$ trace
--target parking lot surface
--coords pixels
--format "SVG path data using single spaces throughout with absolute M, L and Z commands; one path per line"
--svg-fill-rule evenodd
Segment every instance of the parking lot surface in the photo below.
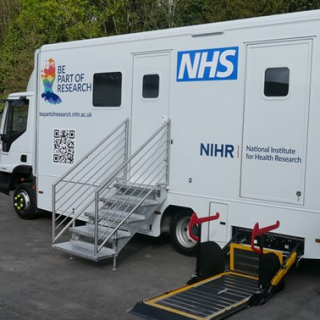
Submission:
M 169 237 L 152 238 L 137 234 L 120 254 L 117 271 L 112 271 L 112 260 L 95 263 L 80 259 L 73 260 L 63 253 L 51 249 L 51 218 L 49 214 L 43 214 L 39 219 L 28 221 L 22 220 L 16 215 L 12 206 L 12 198 L 0 193 L 0 320 L 103 320 L 130 320 L 139 319 L 125 312 L 138 301 L 161 293 L 185 284 L 193 273 L 195 268 L 195 258 L 178 254 L 171 246 Z M 302 260 L 298 269 L 291 270 L 287 276 L 285 289 L 273 297 L 265 305 L 244 310 L 230 317 L 229 320 L 246 320 L 250 319 L 271 320 L 281 319 L 300 320 L 319 319 L 320 309 L 320 262 L 315 260 Z

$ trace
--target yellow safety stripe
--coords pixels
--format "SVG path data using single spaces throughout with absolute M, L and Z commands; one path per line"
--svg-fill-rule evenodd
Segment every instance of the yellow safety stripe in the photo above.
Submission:
M 223 309 L 206 317 L 201 317 L 190 314 L 189 313 L 180 311 L 172 308 L 157 304 L 158 303 L 152 303 L 146 302 L 148 305 L 174 313 L 188 317 L 197 320 L 209 320 L 223 313 L 227 310 L 230 310 L 231 308 L 235 308 L 248 301 L 250 299 L 248 298 L 245 299 L 234 304 L 231 304 Z
M 234 270 L 234 249 L 238 249 L 248 251 L 252 251 L 251 247 L 248 245 L 239 244 L 235 243 L 231 243 L 230 246 L 230 270 Z M 269 249 L 265 249 L 264 247 L 263 252 L 264 253 L 271 253 L 271 252 L 277 255 L 281 265 L 283 262 L 283 254 L 281 251 L 277 251 Z
M 285 265 L 275 276 L 272 280 L 271 283 L 272 286 L 277 286 L 283 278 L 293 264 L 296 260 L 297 256 L 297 252 L 293 252 L 288 258 Z
M 146 300 L 147 301 L 153 301 L 155 302 L 161 300 L 165 297 L 169 297 L 187 290 L 191 288 L 196 287 L 210 281 L 214 279 L 216 279 L 225 275 L 234 275 L 243 277 L 255 280 L 258 280 L 258 277 L 251 276 L 243 274 L 240 274 L 236 272 L 224 272 L 220 274 L 219 274 L 201 281 L 197 282 L 193 284 L 184 286 L 165 293 L 160 295 Z
M 211 319 L 209 318 L 205 318 L 197 316 L 184 312 L 168 307 L 160 305 L 156 304 L 158 303 L 146 302 L 146 304 L 147 304 L 154 307 L 168 311 L 174 313 L 188 317 L 193 319 L 198 320 Z
M 219 278 L 225 275 L 235 275 L 256 280 L 259 278 L 255 277 L 241 274 L 234 272 L 225 272 L 220 274 L 204 280 L 191 285 L 187 285 L 169 292 L 160 295 L 153 298 L 148 299 L 144 301 L 145 304 L 174 313 L 185 316 L 197 320 L 206 320 L 212 318 L 213 315 L 217 315 L 224 312 L 231 307 L 236 307 L 246 302 L 248 298 L 236 303 L 231 305 L 226 308 L 207 317 L 201 317 L 190 314 L 186 312 L 180 311 L 166 306 L 160 305 L 157 303 L 165 298 L 168 298 L 179 293 L 183 292 L 201 285 L 212 280 Z

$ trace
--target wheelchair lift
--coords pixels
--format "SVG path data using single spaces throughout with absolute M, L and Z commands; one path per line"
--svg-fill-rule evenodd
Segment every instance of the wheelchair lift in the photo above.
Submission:
M 274 225 L 262 228 L 256 223 L 252 231 L 250 239 L 249 230 L 239 230 L 227 245 L 222 249 L 214 242 L 199 242 L 196 270 L 194 275 L 185 286 L 139 302 L 128 312 L 133 315 L 150 320 L 204 320 L 223 319 L 247 307 L 263 304 L 275 293 L 284 288 L 284 277 L 293 264 L 298 261 L 303 252 L 303 241 L 299 239 L 290 239 L 290 251 L 275 250 L 270 248 L 270 239 L 276 243 L 277 236 L 270 232 L 281 226 L 278 220 Z M 214 216 L 199 219 L 194 212 L 190 220 L 189 229 L 190 236 L 198 241 L 198 237 L 191 234 L 196 224 L 198 228 L 201 236 L 201 223 L 219 219 L 219 212 Z M 268 248 L 264 247 L 264 237 L 268 237 Z

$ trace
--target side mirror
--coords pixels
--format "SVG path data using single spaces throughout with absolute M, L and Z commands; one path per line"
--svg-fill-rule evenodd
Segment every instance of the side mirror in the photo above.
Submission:
M 10 138 L 9 135 L 5 134 L 0 134 L 0 140 L 4 142 L 9 142 Z

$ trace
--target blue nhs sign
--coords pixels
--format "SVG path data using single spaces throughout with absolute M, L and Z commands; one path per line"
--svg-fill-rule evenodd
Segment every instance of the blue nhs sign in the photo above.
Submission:
M 225 80 L 237 80 L 238 64 L 238 47 L 228 47 L 226 48 L 217 48 L 200 50 L 184 51 L 178 52 L 177 77 L 177 82 L 188 81 L 202 81 Z

